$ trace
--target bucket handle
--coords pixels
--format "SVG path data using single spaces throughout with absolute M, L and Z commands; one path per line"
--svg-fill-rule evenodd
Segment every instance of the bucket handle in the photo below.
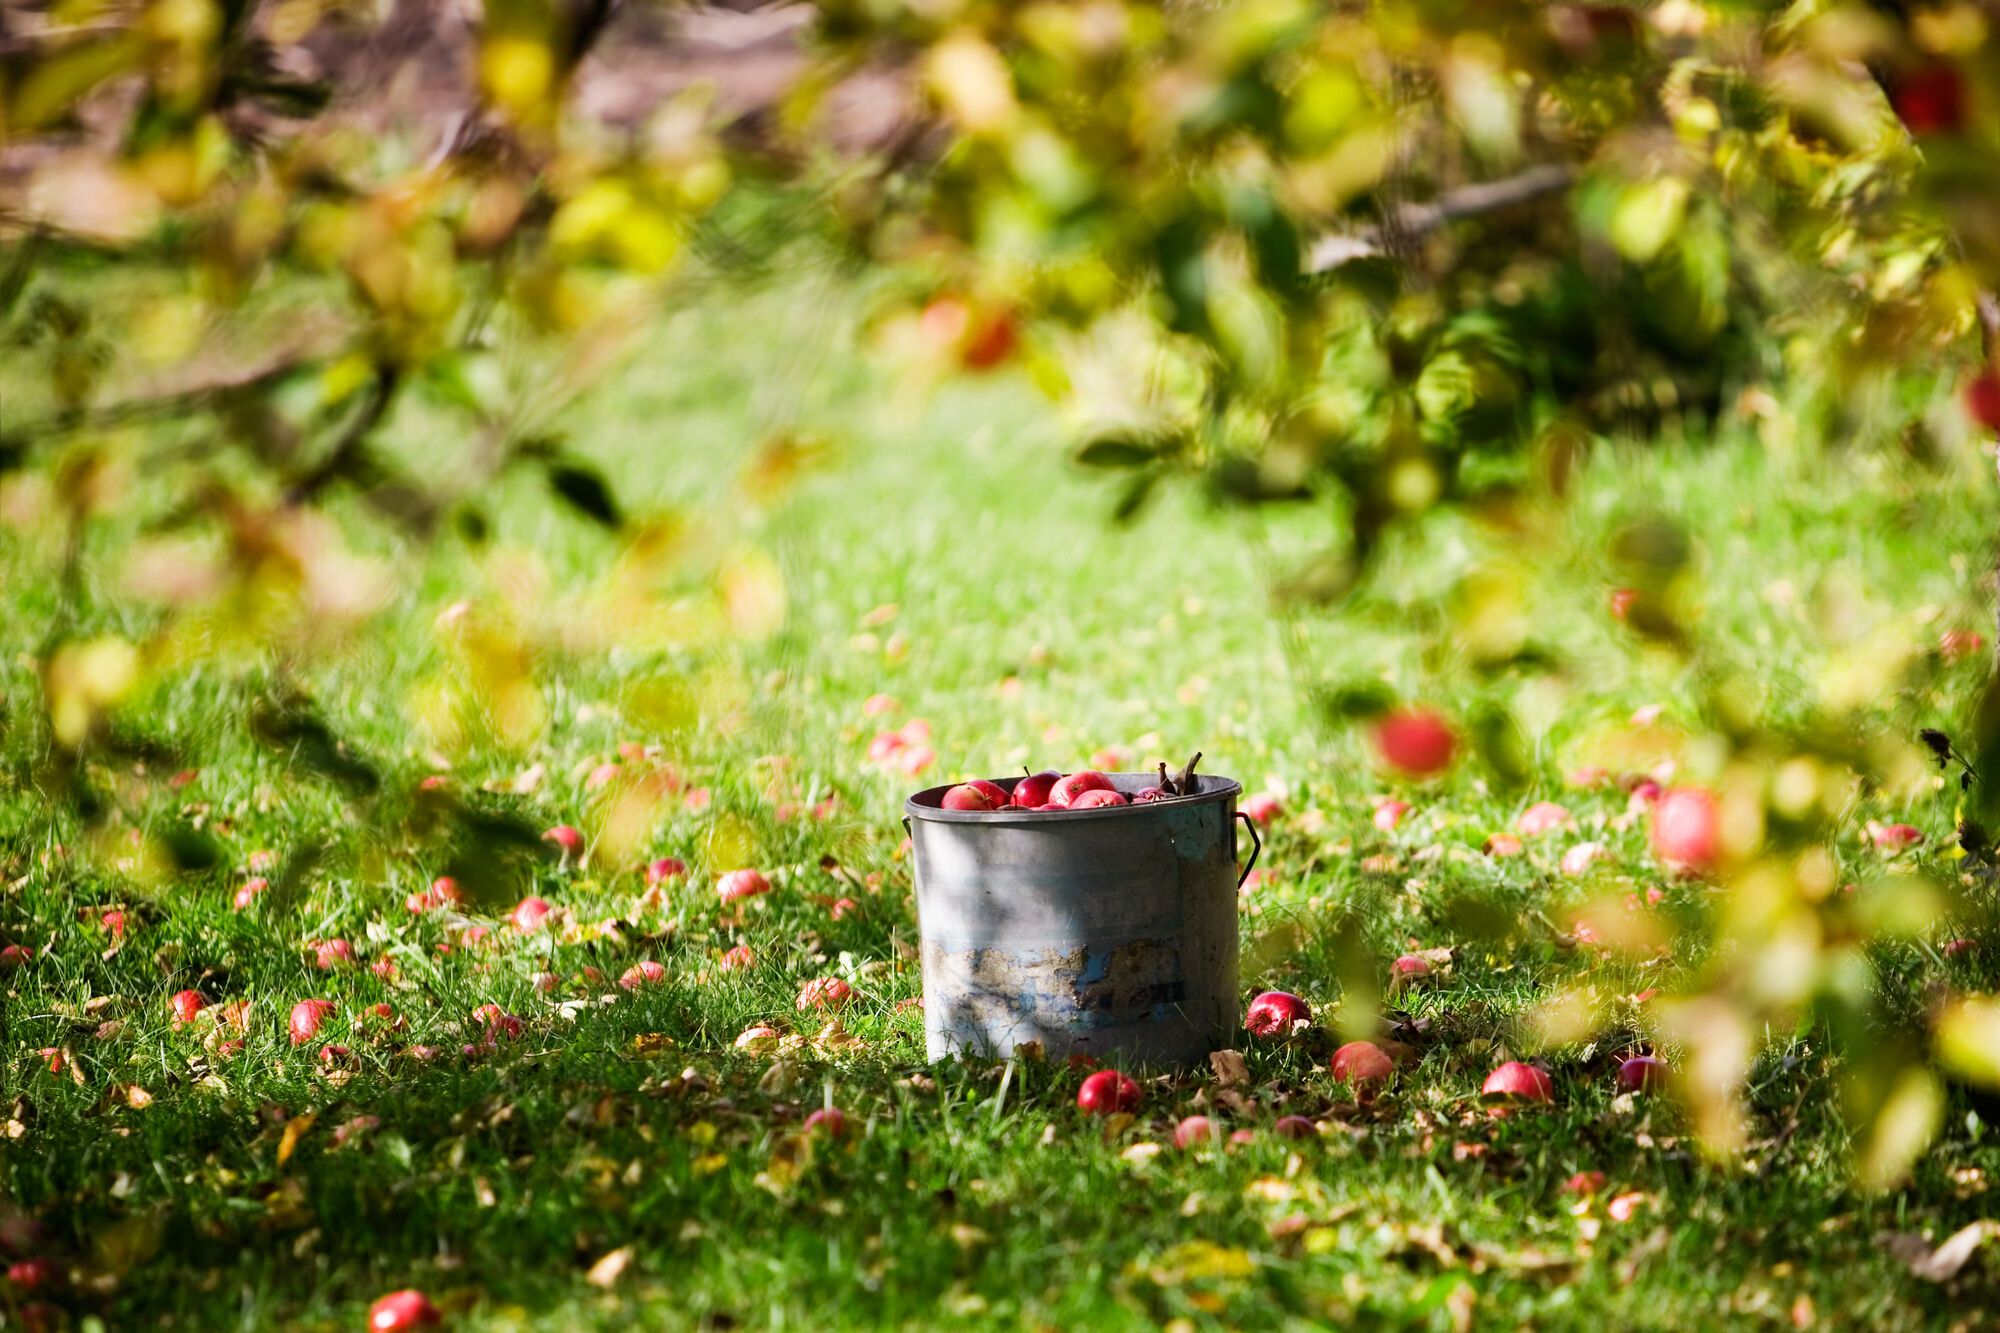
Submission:
M 1242 821 L 1245 827 L 1249 831 L 1253 844 L 1251 857 L 1239 876 L 1237 888 L 1240 890 L 1255 866 L 1261 852 L 1261 839 L 1255 822 L 1244 811 L 1234 811 L 1234 819 Z

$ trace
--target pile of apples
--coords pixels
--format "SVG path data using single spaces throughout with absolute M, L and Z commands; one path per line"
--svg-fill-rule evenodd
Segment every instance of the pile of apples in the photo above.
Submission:
M 1051 770 L 1028 774 L 1016 782 L 1011 793 L 994 781 L 978 779 L 951 787 L 940 801 L 946 810 L 977 812 L 1082 810 L 1176 799 L 1195 793 L 1193 770 L 1199 754 L 1183 770 L 1178 779 L 1168 776 L 1165 765 L 1160 766 L 1160 783 L 1141 789 L 1128 799 L 1104 773 L 1089 769 L 1067 774 Z

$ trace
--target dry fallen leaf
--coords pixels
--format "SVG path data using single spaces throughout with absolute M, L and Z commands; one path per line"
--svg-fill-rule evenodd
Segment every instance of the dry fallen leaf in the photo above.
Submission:
M 634 1254 L 630 1246 L 616 1248 L 605 1254 L 592 1265 L 586 1275 L 586 1280 L 596 1287 L 608 1289 L 615 1285 L 628 1269 Z
M 1906 1265 L 1915 1276 L 1931 1282 L 1944 1282 L 1956 1277 L 1983 1243 L 1994 1234 L 2000 1234 L 2000 1222 L 1983 1218 L 1965 1226 L 1934 1248 L 1921 1236 L 1910 1233 L 1883 1233 L 1877 1237 L 1878 1245 Z
M 1216 1080 L 1223 1087 L 1247 1086 L 1249 1082 L 1249 1073 L 1244 1056 L 1233 1048 L 1210 1052 L 1209 1060 Z
M 318 1118 L 318 1113 L 314 1111 L 305 1111 L 286 1122 L 278 1147 L 276 1161 L 279 1166 L 285 1165 L 293 1154 L 299 1142 L 314 1126 Z

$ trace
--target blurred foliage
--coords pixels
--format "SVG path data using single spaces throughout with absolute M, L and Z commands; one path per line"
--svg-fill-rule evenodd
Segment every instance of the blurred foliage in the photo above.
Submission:
M 699 80 L 625 124 L 593 115 L 578 92 L 609 29 L 655 7 L 632 0 L 489 0 L 463 54 L 463 99 L 391 134 L 364 114 L 380 88 L 339 87 L 326 52 L 363 39 L 379 8 L 318 0 L 49 0 L 0 13 L 0 337 L 47 369 L 45 410 L 0 421 L 9 510 L 39 528 L 57 603 L 36 658 L 41 701 L 12 718 L 11 752 L 90 829 L 116 820 L 105 767 L 133 757 L 129 721 L 155 680 L 204 662 L 251 663 L 275 679 L 250 728 L 386 819 L 461 845 L 495 815 L 409 796 L 407 781 L 348 751 L 296 690 L 294 663 L 332 651 L 382 604 L 390 573 L 331 512 L 348 495 L 408 535 L 484 531 L 482 498 L 514 470 L 622 543 L 589 619 L 548 617 L 529 572 L 496 571 L 493 598 L 440 620 L 453 668 L 411 706 L 427 744 L 446 752 L 475 735 L 524 748 L 546 723 L 538 655 L 604 635 L 664 648 L 774 633 L 785 604 L 775 565 L 720 524 L 635 514 L 555 430 L 561 409 L 692 276 L 754 272 L 803 230 L 892 275 L 877 342 L 936 372 L 1020 365 L 1075 416 L 1080 464 L 1124 475 L 1115 513 L 1131 517 L 1168 478 L 1190 478 L 1231 502 L 1324 504 L 1334 538 L 1283 590 L 1326 606 L 1353 606 L 1386 541 L 1454 512 L 1496 536 L 1496 551 L 1426 618 L 1440 667 L 1495 678 L 1561 671 L 1560 655 L 1530 633 L 1522 562 L 1596 437 L 1685 433 L 1748 419 L 1779 448 L 1799 443 L 1766 387 L 1782 382 L 1811 407 L 1806 441 L 1921 434 L 1947 444 L 2000 424 L 2000 388 L 1974 368 L 2000 276 L 2000 4 L 1532 4 L 1509 0 L 1385 0 L 1378 4 L 824 3 L 800 32 L 808 56 L 771 115 L 727 113 Z M 1856 1058 L 1854 1108 L 1865 1176 L 1892 1182 L 1937 1125 L 1942 1099 L 1922 1041 L 1879 1043 L 1870 949 L 1950 905 L 1937 885 L 1839 887 L 1834 854 L 1857 790 L 1925 783 L 1923 751 L 1861 719 L 1908 663 L 1864 643 L 1803 728 L 1773 729 L 1686 618 L 1695 575 L 1681 534 L 1641 519 L 1604 556 L 1633 594 L 1626 623 L 1702 679 L 1706 733 L 1668 738 L 1644 762 L 1715 790 L 1722 828 L 1706 988 L 1667 1006 L 1660 1035 L 1689 1045 L 1687 1091 L 1710 1143 L 1740 1140 L 1740 1088 L 1763 1038 L 1816 1015 Z M 176 498 L 125 556 L 127 590 L 161 610 L 145 631 L 105 635 L 81 617 L 90 529 L 129 503 L 134 476 L 171 479 Z M 1967 845 L 1981 855 L 2000 800 L 2000 692 L 1977 709 Z M 1990 999 L 1942 1005 L 1944 1069 L 1992 1083 Z M 871 146 L 842 135 L 843 81 L 887 69 L 903 128 Z M 52 265 L 184 275 L 135 308 L 38 275 Z M 454 415 L 459 431 L 423 459 L 384 446 L 385 423 L 412 397 Z M 666 730 L 731 713 L 726 673 L 697 673 L 656 700 Z M 1517 723 L 1498 704 L 1468 725 L 1499 781 L 1524 782 Z M 746 505 L 791 474 L 812 446 L 778 438 L 750 466 Z M 779 225 L 741 225 L 776 191 L 810 205 Z M 1329 712 L 1358 715 L 1387 704 L 1358 681 Z

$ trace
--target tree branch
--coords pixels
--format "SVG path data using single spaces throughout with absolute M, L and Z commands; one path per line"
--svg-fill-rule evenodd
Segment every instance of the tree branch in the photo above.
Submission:
M 1457 187 L 1428 202 L 1407 204 L 1395 208 L 1381 224 L 1357 231 L 1329 233 L 1316 240 L 1309 251 L 1305 268 L 1309 275 L 1324 272 L 1354 260 L 1380 254 L 1391 239 L 1419 239 L 1457 220 L 1504 211 L 1567 190 L 1575 175 L 1567 165 L 1553 164 L 1534 167 L 1512 177 Z

